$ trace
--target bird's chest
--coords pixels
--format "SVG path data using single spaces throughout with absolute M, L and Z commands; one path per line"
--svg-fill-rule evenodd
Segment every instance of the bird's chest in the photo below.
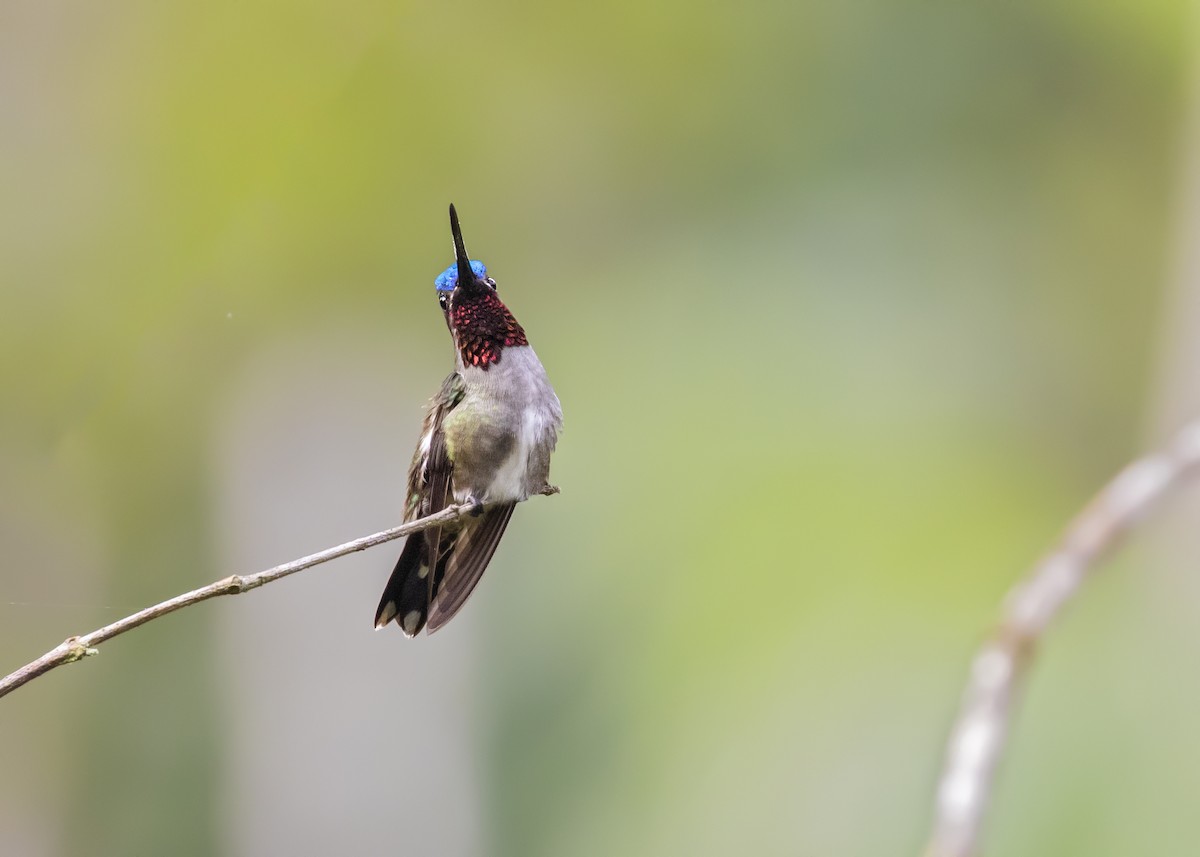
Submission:
M 538 384 L 533 383 L 517 360 L 506 361 L 510 354 L 506 352 L 505 359 L 485 372 L 470 367 L 463 372 L 466 388 L 463 400 L 446 419 L 444 428 L 448 451 L 454 467 L 453 485 L 456 498 L 461 502 L 470 496 L 487 503 L 526 499 L 530 492 L 528 471 L 531 456 L 545 434 Z

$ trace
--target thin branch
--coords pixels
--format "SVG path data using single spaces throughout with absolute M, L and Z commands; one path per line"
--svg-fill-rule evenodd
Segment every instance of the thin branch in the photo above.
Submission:
M 257 573 L 244 576 L 234 575 L 154 605 L 87 634 L 71 637 L 39 658 L 0 680 L 0 698 L 55 668 L 97 654 L 99 644 L 153 620 L 189 606 L 220 596 L 241 594 L 325 562 L 455 520 L 470 509 L 470 505 L 453 505 L 435 514 L 371 535 L 363 537 Z
M 997 629 L 975 656 L 957 719 L 951 733 L 937 793 L 932 833 L 925 854 L 929 857 L 969 857 L 978 853 L 981 823 L 989 803 L 997 763 L 1003 751 L 1012 714 L 1035 647 L 1068 601 L 1076 595 L 1094 566 L 1163 495 L 1200 469 L 1200 420 L 1183 428 L 1165 449 L 1136 460 L 1117 475 L 1069 525 L 1056 547 L 1043 557 L 1007 597 Z

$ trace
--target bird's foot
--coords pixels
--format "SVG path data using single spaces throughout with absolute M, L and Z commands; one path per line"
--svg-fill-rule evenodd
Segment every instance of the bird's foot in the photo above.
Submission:
M 560 490 L 558 486 L 551 485 L 547 483 L 543 487 L 538 493 L 545 496 L 551 496 L 560 493 Z
M 467 506 L 466 513 L 472 517 L 478 517 L 483 514 L 484 508 L 484 504 L 480 500 L 473 496 L 469 496 L 463 504 Z

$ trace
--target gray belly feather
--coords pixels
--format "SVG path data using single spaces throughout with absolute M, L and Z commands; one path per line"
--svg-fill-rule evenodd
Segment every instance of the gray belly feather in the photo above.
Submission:
M 486 503 L 520 501 L 541 490 L 548 484 L 550 455 L 555 446 L 562 419 L 561 407 L 542 366 L 530 347 L 524 346 L 505 349 L 499 362 L 486 371 L 473 367 L 459 368 L 466 384 L 463 401 L 445 418 L 444 429 L 449 454 L 454 466 L 453 484 L 456 500 L 461 502 L 472 496 Z

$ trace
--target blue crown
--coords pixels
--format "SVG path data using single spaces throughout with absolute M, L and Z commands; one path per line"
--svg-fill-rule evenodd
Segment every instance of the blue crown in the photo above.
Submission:
M 435 286 L 438 291 L 451 291 L 456 287 L 458 279 L 458 269 L 456 264 L 450 266 L 437 277 L 435 281 Z M 487 270 L 485 265 L 481 261 L 473 260 L 470 263 L 473 273 L 480 279 L 485 279 L 487 275 Z

